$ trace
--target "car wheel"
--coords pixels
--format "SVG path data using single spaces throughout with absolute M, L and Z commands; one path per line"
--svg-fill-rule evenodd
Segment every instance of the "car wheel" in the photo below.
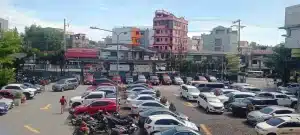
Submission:
M 266 135 L 276 135 L 276 133 L 269 133 Z
M 210 112 L 209 113 L 209 109 L 208 106 L 205 110 L 208 115 Z

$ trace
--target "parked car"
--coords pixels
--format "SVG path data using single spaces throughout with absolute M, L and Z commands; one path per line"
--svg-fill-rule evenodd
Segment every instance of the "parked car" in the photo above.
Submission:
M 114 86 L 107 86 L 103 85 L 105 86 L 99 86 L 95 89 L 91 91 L 111 91 L 115 93 L 117 92 L 117 88 Z
M 278 105 L 277 101 L 273 99 L 258 97 L 248 97 L 244 99 L 243 100 L 231 103 L 231 111 L 234 116 L 247 116 L 249 109 L 249 107 L 253 106 L 254 110 L 259 110 L 267 106 L 274 105 Z
M 129 96 L 126 100 L 125 102 L 125 106 L 130 107 L 132 107 L 133 104 L 138 104 L 139 102 L 148 101 L 148 100 L 152 101 L 156 101 L 157 99 L 153 97 L 155 96 L 144 94 L 139 94 L 141 95 L 136 94 L 136 95 Z
M 172 83 L 172 81 L 169 75 L 165 74 L 161 76 L 160 79 L 163 85 L 171 85 Z
M 298 135 L 300 130 L 300 115 L 298 114 L 288 114 L 284 116 L 276 117 L 272 118 L 264 122 L 258 123 L 255 127 L 255 131 L 260 135 L 281 135 L 285 134 L 290 135 Z
M 53 85 L 52 86 L 52 90 L 55 91 L 60 91 L 62 92 L 66 90 L 75 90 L 77 88 L 78 84 L 77 80 L 75 78 L 73 79 L 64 79 L 60 80 Z
M 196 84 L 195 87 L 197 87 L 200 91 L 201 92 L 211 92 L 212 89 L 219 88 L 225 88 L 225 85 L 223 83 L 215 82 L 200 82 Z
M 98 99 L 101 99 L 105 97 L 105 92 L 101 91 L 96 91 L 94 92 L 86 92 L 81 95 L 82 96 L 77 96 L 70 98 L 69 105 L 73 108 L 82 104 L 89 104 Z
M 19 91 L 17 90 L 0 90 L 0 96 L 2 96 L 2 97 L 14 100 L 16 95 Z M 25 103 L 26 101 L 26 97 L 22 92 L 21 103 Z
M 138 122 L 140 126 L 143 126 L 145 123 L 146 118 L 152 115 L 162 114 L 166 114 L 171 115 L 177 118 L 178 119 L 189 120 L 189 117 L 187 116 L 182 113 L 177 112 L 173 112 L 168 109 L 164 108 L 152 108 L 154 109 L 150 109 L 143 112 L 140 112 L 138 116 Z
M 262 109 L 250 112 L 247 116 L 247 121 L 248 123 L 256 125 L 258 123 L 263 122 L 273 117 L 277 117 L 278 116 L 287 114 L 291 114 L 295 112 L 295 110 L 291 108 L 279 106 L 267 106 L 269 107 L 262 108 Z
M 194 77 L 194 80 L 197 81 L 204 81 L 208 82 L 208 80 L 203 76 L 198 76 L 198 75 Z
M 0 114 L 2 115 L 7 113 L 9 109 L 9 106 L 4 102 L 0 102 Z
M 260 92 L 262 92 L 262 90 L 256 87 L 250 86 L 240 86 L 239 85 L 238 90 L 244 92 L 249 92 L 256 93 L 256 94 Z
M 184 83 L 186 84 L 190 84 L 191 82 L 192 80 L 193 82 L 193 78 L 191 77 L 184 77 L 182 78 Z
M 145 76 L 143 75 L 138 75 L 137 80 L 138 81 L 142 82 L 143 83 L 147 83 L 147 80 Z
M 181 120 L 177 119 L 177 118 L 170 115 L 165 114 L 162 114 L 158 115 L 152 115 L 148 117 L 145 121 L 144 129 L 145 128 L 147 132 L 147 133 L 152 135 L 153 134 L 157 132 L 159 132 L 167 130 L 171 128 L 173 128 L 177 126 L 184 126 L 192 129 L 196 131 L 199 131 L 198 127 L 193 123 L 189 121 Z
M 14 107 L 14 103 L 12 99 L 5 98 L 1 96 L 0 97 L 0 102 L 5 103 L 8 107 L 10 109 Z
M 200 92 L 195 86 L 187 85 L 181 85 L 179 90 L 180 92 L 180 96 L 188 100 L 197 100 L 198 96 L 199 96 Z
M 181 77 L 177 76 L 176 76 L 172 78 L 173 84 L 180 85 L 184 83 Z
M 250 84 L 244 83 L 234 83 L 232 84 L 231 84 L 229 88 L 238 90 L 238 87 L 243 86 L 252 86 Z
M 120 76 L 117 75 L 112 77 L 112 81 L 113 81 L 118 84 L 122 82 L 122 80 Z
M 234 92 L 227 94 L 228 98 L 229 96 L 228 101 L 224 101 L 224 105 L 226 109 L 230 109 L 231 103 L 240 101 L 248 97 L 254 97 L 255 95 L 254 93 L 248 92 L 241 92 L 237 91 L 239 92 Z
M 40 85 L 34 85 L 30 83 L 24 83 L 22 84 L 30 88 L 36 89 L 37 93 L 41 93 L 43 91 L 43 87 Z
M 255 96 L 269 98 L 277 100 L 278 105 L 283 106 L 291 107 L 291 105 L 292 107 L 296 106 L 297 102 L 298 101 L 294 101 L 293 104 L 292 106 L 292 104 L 292 100 L 286 95 L 281 93 L 275 92 L 261 92 L 259 93 Z
M 154 100 L 153 101 L 151 100 L 147 100 L 147 101 L 136 103 L 138 104 L 132 104 L 131 110 L 132 114 L 137 114 L 146 110 L 150 109 L 161 108 L 165 108 L 169 109 L 169 106 L 164 105 L 158 101 Z
M 25 85 L 21 84 L 9 84 L 7 85 L 3 87 L 2 86 L 2 90 L 11 90 L 9 89 L 13 90 L 17 90 L 22 92 L 26 97 L 26 99 L 31 99 L 37 94 L 37 90 L 33 88 L 26 87 Z
M 136 95 L 141 95 L 143 94 L 146 95 L 144 94 L 154 96 L 156 95 L 156 92 L 152 90 L 143 90 L 141 91 L 136 93 Z
M 142 87 L 148 89 L 153 87 L 149 87 L 149 85 L 145 83 L 141 83 L 139 84 L 131 84 L 127 86 L 127 89 L 132 89 L 136 87 Z
M 82 113 L 87 113 L 91 115 L 96 113 L 100 110 L 107 112 L 116 112 L 117 110 L 116 104 L 115 100 L 107 99 L 99 99 L 95 101 L 94 101 L 90 104 L 83 104 L 74 108 L 70 110 L 70 114 L 72 114 L 76 116 L 77 115 L 84 114 Z
M 149 80 L 152 85 L 159 85 L 160 84 L 158 76 L 153 75 L 149 77 L 151 78 Z
M 94 78 L 92 74 L 86 74 L 84 77 L 84 85 L 92 85 L 94 80 Z
M 229 93 L 235 92 L 239 92 L 238 90 L 230 89 L 221 88 L 217 88 L 212 90 L 211 89 L 211 93 L 212 93 L 217 96 L 218 99 L 223 103 L 227 102 L 229 99 Z
M 206 81 L 213 82 L 217 82 L 217 78 L 213 76 L 209 75 L 205 75 L 204 77 L 208 80 Z
M 192 129 L 188 127 L 181 126 L 177 126 L 173 128 L 171 128 L 171 129 L 160 132 L 155 133 L 154 135 L 203 135 L 201 134 L 200 133 L 195 131 Z
M 210 93 L 207 93 L 203 92 L 205 93 L 200 93 L 199 97 L 197 98 L 197 102 L 198 106 L 205 109 L 206 113 L 215 112 L 221 114 L 223 114 L 225 109 L 223 103 L 214 95 Z

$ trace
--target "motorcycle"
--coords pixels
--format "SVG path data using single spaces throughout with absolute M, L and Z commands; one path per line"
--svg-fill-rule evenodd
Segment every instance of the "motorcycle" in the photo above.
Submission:
M 87 123 L 88 125 L 93 126 L 90 128 L 92 128 L 91 132 L 97 132 L 101 131 L 108 132 L 108 127 L 106 126 L 108 123 L 107 119 L 102 114 L 98 114 L 91 116 L 87 114 L 82 114 L 84 115 L 80 115 L 73 119 L 71 119 L 71 124 L 75 126 L 77 126 L 83 121 Z
M 117 126 L 114 128 L 112 128 L 112 131 L 108 134 L 111 135 L 131 135 L 135 133 L 138 129 L 138 128 L 135 124 L 131 123 L 128 125 L 123 126 L 119 125 L 115 125 Z

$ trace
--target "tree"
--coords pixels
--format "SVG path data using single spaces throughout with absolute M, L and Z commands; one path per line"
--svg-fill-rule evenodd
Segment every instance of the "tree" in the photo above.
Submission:
M 288 61 L 290 60 L 291 56 L 291 49 L 287 48 L 285 48 L 283 43 L 281 43 L 273 48 L 273 54 L 268 56 L 267 57 L 267 61 L 266 59 L 265 65 L 277 73 L 277 75 L 281 78 L 283 83 L 285 84 L 288 83 L 290 75 L 290 68 L 287 67 Z
M 14 82 L 15 76 L 15 63 L 14 63 L 16 59 L 15 60 L 14 54 L 20 52 L 21 48 L 21 39 L 19 35 L 18 34 L 16 29 L 12 30 L 4 31 L 1 31 L 0 36 L 1 34 L 0 43 L 0 86 L 6 85 L 7 83 Z
M 41 51 L 56 51 L 61 49 L 63 41 L 63 34 L 62 30 L 54 28 L 46 27 L 48 28 L 43 28 L 39 26 L 35 25 L 31 25 L 30 27 L 25 27 L 24 40 L 24 41 L 27 46 L 27 47 L 34 48 L 35 48 Z
M 231 72 L 236 73 L 240 70 L 239 69 L 240 60 L 238 56 L 234 54 L 229 54 L 225 56 L 226 60 L 225 58 L 226 67 L 227 71 Z

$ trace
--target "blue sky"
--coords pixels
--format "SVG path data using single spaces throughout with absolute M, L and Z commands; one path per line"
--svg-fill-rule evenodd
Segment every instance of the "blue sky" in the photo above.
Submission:
M 172 12 L 177 16 L 184 16 L 189 22 L 189 36 L 198 35 L 211 29 L 219 25 L 230 26 L 232 21 L 238 19 L 242 19 L 242 24 L 246 26 L 242 31 L 241 37 L 243 40 L 254 41 L 264 44 L 274 45 L 284 40 L 280 35 L 285 32 L 277 28 L 284 25 L 284 13 L 285 7 L 297 4 L 300 4 L 299 0 L 208 0 L 123 0 L 1 0 L 0 9 L 0 16 L 10 20 L 10 27 L 17 27 L 21 29 L 28 25 L 35 23 L 43 26 L 62 27 L 63 18 L 66 18 L 70 24 L 69 31 L 85 33 L 93 40 L 99 40 L 110 33 L 88 30 L 89 26 L 95 26 L 103 28 L 110 29 L 116 26 L 151 26 L 155 10 L 162 9 Z

